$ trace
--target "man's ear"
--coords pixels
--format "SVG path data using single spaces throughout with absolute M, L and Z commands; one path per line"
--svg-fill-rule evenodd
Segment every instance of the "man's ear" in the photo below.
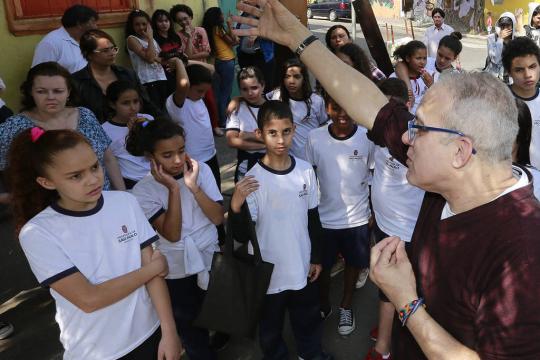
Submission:
M 461 168 L 467 165 L 473 155 L 474 149 L 471 138 L 466 137 L 461 137 L 455 140 L 456 147 L 453 155 L 453 159 L 452 163 L 453 167 L 457 168 Z
M 56 190 L 56 188 L 54 184 L 49 180 L 44 177 L 37 177 L 36 180 L 37 183 L 44 188 L 48 190 Z

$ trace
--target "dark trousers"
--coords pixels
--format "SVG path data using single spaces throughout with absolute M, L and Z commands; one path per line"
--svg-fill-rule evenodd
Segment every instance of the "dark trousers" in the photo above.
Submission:
M 214 351 L 210 349 L 209 342 L 209 330 L 196 327 L 192 324 L 199 312 L 204 298 L 205 292 L 197 286 L 197 276 L 195 275 L 189 277 L 180 279 L 165 279 L 169 290 L 175 322 L 184 347 L 190 360 L 212 360 L 217 359 Z
M 322 354 L 322 347 L 321 343 L 322 331 L 322 322 L 320 316 L 319 292 L 317 283 L 308 283 L 307 286 L 300 290 L 289 290 L 278 293 L 265 296 L 261 320 L 259 326 L 259 339 L 261 348 L 264 355 L 263 359 L 268 360 L 279 360 L 288 359 L 288 351 L 282 335 L 286 310 L 288 311 L 291 324 L 294 335 L 299 356 L 306 360 L 313 358 Z
M 118 359 L 119 360 L 142 360 L 153 359 L 157 358 L 158 349 L 159 343 L 161 339 L 161 333 L 159 328 L 152 335 L 136 348 L 129 353 Z

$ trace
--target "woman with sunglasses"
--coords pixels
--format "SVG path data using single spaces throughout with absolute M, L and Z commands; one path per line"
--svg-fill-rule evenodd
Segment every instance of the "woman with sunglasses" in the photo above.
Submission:
M 155 116 L 159 116 L 162 112 L 156 105 L 152 103 L 146 91 L 141 84 L 135 73 L 131 70 L 115 64 L 115 60 L 118 52 L 118 48 L 110 35 L 103 31 L 95 29 L 87 31 L 81 38 L 80 43 L 80 47 L 82 54 L 88 62 L 88 66 L 73 74 L 75 82 L 76 89 L 81 99 L 81 105 L 90 109 L 96 116 L 100 123 L 105 122 L 109 117 L 111 109 L 109 107 L 105 95 L 107 87 L 113 82 L 120 80 L 129 81 L 136 85 L 138 91 L 141 95 L 143 106 L 142 112 Z

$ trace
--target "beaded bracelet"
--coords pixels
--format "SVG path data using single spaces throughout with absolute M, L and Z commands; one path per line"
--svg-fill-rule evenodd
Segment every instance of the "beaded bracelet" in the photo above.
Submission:
M 399 319 L 401 322 L 402 326 L 405 326 L 407 321 L 410 316 L 418 310 L 421 306 L 425 308 L 424 300 L 423 298 L 419 298 L 407 304 L 401 309 L 400 309 L 398 313 Z

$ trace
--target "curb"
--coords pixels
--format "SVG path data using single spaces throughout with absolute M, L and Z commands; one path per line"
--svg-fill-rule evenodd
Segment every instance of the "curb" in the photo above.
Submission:
M 391 19 L 391 21 L 379 20 L 378 18 L 377 22 L 379 26 L 379 27 L 384 28 L 386 24 L 391 25 L 395 28 L 405 29 L 405 25 L 401 23 L 396 22 L 396 19 Z M 463 39 L 467 39 L 482 40 L 487 41 L 487 35 L 479 35 L 462 33 L 462 35 Z M 413 22 L 413 26 L 416 32 L 416 30 L 417 30 L 423 34 L 425 31 L 429 26 L 421 26 L 415 25 Z

